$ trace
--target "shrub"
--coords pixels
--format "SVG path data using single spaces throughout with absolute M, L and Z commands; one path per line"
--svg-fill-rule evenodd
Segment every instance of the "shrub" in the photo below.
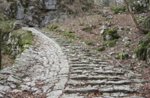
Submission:
M 150 1 L 146 0 L 132 0 L 131 2 L 130 0 L 130 5 L 133 11 L 136 12 L 140 13 L 144 11 L 148 10 L 149 3 L 148 2 Z
M 150 16 L 146 17 L 148 18 L 145 18 L 143 22 L 142 23 L 142 24 L 145 29 L 149 29 L 150 27 Z
M 115 28 L 111 29 L 107 29 L 104 31 L 103 38 L 105 40 L 114 40 L 119 38 L 120 37 L 117 32 L 117 29 L 113 29 Z M 107 39 L 107 37 L 108 36 L 111 38 Z
M 139 60 L 145 60 L 149 61 L 150 59 L 150 33 L 148 33 L 145 39 L 141 41 L 140 41 L 138 46 L 135 50 L 136 55 Z

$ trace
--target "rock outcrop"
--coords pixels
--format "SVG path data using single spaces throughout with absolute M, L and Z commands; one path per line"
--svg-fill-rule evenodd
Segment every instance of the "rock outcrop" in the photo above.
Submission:
M 14 18 L 18 20 L 23 20 L 24 24 L 26 24 L 30 26 L 43 26 L 54 19 L 54 18 L 58 18 L 56 17 L 60 15 L 56 15 L 58 14 L 57 5 L 57 0 L 20 0 L 16 1 L 18 0 L 15 0 L 11 1 L 4 2 L 2 3 L 7 5 L 8 6 L 3 8 L 6 15 L 10 17 L 10 18 Z
M 29 25 L 27 26 L 35 27 L 40 26 L 40 27 L 44 26 L 49 23 L 52 22 L 56 21 L 60 21 L 64 20 L 64 15 L 67 16 L 71 15 L 69 14 L 77 15 L 79 13 L 87 12 L 87 10 L 91 10 L 91 9 L 93 1 L 91 0 L 84 1 L 76 0 L 9 0 L 5 1 L 0 1 L 2 2 L 0 6 L 5 4 L 7 6 L 3 6 L 3 10 L 6 15 L 10 17 L 8 18 L 14 18 L 18 20 L 23 20 L 23 23 Z M 91 12 L 93 11 L 89 11 Z M 66 20 L 66 17 L 65 18 Z

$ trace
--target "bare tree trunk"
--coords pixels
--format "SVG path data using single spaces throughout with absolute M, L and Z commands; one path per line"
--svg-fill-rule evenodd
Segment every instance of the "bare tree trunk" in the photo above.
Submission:
M 137 21 L 135 17 L 129 4 L 127 0 L 124 0 L 126 7 L 133 20 L 135 24 L 137 29 L 142 33 L 145 33 L 150 32 L 150 29 L 147 29 L 140 26 Z
M 134 21 L 135 24 L 137 29 L 140 31 L 142 31 L 134 15 L 132 12 L 132 10 L 127 0 L 124 0 L 127 10 L 131 16 L 133 21 Z

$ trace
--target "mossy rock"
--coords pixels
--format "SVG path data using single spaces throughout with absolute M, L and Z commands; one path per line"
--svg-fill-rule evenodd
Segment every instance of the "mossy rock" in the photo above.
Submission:
M 6 21 L 0 21 L 0 28 L 2 31 L 0 32 L 4 33 L 7 33 L 12 31 L 13 29 L 14 21 L 12 20 L 8 20 Z
M 120 38 L 120 37 L 117 32 L 117 29 L 113 28 L 111 29 L 106 29 L 103 34 L 103 39 L 106 40 L 114 40 Z M 106 37 L 109 36 L 109 38 Z
M 23 46 L 27 44 L 32 44 L 33 36 L 31 31 L 27 31 L 20 29 L 12 32 L 12 37 L 18 37 L 18 44 L 21 46 Z
M 4 40 L 2 47 L 3 45 L 2 52 L 4 54 L 6 54 L 12 56 L 14 58 L 19 54 L 29 47 L 30 44 L 31 46 L 33 39 L 33 37 L 32 32 L 23 30 L 21 29 L 13 31 L 7 35 L 6 34 L 5 32 L 4 35 L 5 33 L 5 37 L 10 37 L 8 38 L 6 38 L 5 41 Z

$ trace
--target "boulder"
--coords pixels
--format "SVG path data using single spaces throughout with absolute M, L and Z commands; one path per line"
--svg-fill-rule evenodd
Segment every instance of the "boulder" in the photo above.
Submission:
M 19 0 L 17 3 L 17 5 L 16 18 L 17 19 L 19 20 L 24 18 L 24 8 Z

